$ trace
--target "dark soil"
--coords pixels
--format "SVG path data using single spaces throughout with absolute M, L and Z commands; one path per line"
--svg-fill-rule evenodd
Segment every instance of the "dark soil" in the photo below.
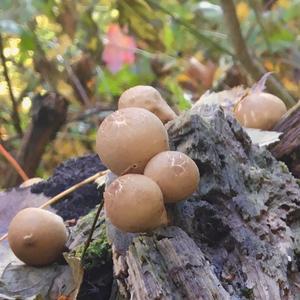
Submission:
M 101 162 L 98 155 L 87 155 L 85 156 L 68 160 L 63 163 L 56 168 L 52 177 L 47 180 L 34 185 L 30 190 L 34 193 L 43 193 L 49 197 L 53 197 L 61 192 L 98 172 L 107 169 Z M 64 200 L 52 206 L 57 210 L 57 214 L 63 217 L 64 220 L 77 219 L 81 216 L 85 215 L 101 201 L 102 197 L 102 190 L 97 190 L 97 184 L 87 184 L 69 195 Z

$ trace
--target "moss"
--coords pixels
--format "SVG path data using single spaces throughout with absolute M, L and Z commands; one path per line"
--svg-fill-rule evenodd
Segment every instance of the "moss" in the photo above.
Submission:
M 281 171 L 284 173 L 289 173 L 289 170 L 286 164 L 280 161 L 279 163 L 281 168 Z
M 82 262 L 83 266 L 85 270 L 90 270 L 96 268 L 98 268 L 105 264 L 110 260 L 112 255 L 111 251 L 111 247 L 109 243 L 108 242 L 107 237 L 104 230 L 99 237 L 91 242 L 86 252 Z M 76 250 L 76 255 L 77 257 L 81 257 L 83 249 L 84 249 L 84 245 L 80 245 Z

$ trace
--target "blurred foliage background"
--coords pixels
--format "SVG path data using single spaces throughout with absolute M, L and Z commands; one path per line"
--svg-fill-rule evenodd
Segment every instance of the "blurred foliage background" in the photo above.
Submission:
M 152 85 L 158 88 L 166 100 L 178 111 L 186 109 L 208 89 L 218 91 L 240 85 L 251 85 L 255 79 L 235 52 L 231 37 L 234 33 L 227 30 L 220 1 L 170 0 L 166 1 L 150 0 L 17 0 L 0 0 L 0 47 L 1 53 L 0 76 L 0 142 L 21 164 L 30 175 L 45 177 L 49 176 L 57 164 L 68 158 L 93 152 L 97 127 L 106 114 L 115 109 L 119 95 L 126 89 L 134 85 Z M 244 39 L 250 53 L 257 58 L 267 71 L 275 72 L 286 90 L 296 100 L 300 93 L 300 0 L 283 0 L 271 1 L 251 0 L 245 1 L 233 1 Z M 32 128 L 32 112 L 49 92 L 64 98 L 68 106 L 63 125 L 55 129 L 39 151 L 38 166 L 30 166 L 24 157 L 24 144 L 32 142 L 28 133 Z M 13 169 L 0 154 L 0 186 L 5 187 L 13 184 L 16 180 L 8 180 Z M 35 148 L 41 147 L 36 140 L 30 149 L 31 155 L 35 155 Z

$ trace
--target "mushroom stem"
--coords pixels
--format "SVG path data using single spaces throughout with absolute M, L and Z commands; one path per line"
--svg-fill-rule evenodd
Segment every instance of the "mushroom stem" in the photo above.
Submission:
M 73 192 L 79 188 L 87 184 L 92 182 L 101 177 L 103 177 L 107 175 L 109 170 L 105 170 L 105 171 L 98 172 L 95 174 L 72 186 L 66 190 L 62 192 L 50 199 L 45 203 L 39 207 L 39 208 L 43 209 L 50 205 L 54 204 L 58 202 L 64 197 L 69 194 Z M 8 235 L 7 233 L 0 237 L 0 242 L 6 239 Z

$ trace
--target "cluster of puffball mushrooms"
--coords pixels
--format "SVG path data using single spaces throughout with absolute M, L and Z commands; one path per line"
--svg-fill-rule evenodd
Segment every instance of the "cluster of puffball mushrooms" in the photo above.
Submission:
M 104 204 L 106 215 L 116 227 L 126 232 L 143 232 L 150 231 L 162 225 L 166 225 L 168 221 L 165 204 L 180 201 L 190 196 L 198 187 L 200 176 L 197 166 L 192 159 L 183 153 L 169 150 L 168 135 L 164 124 L 177 117 L 175 113 L 161 96 L 157 90 L 150 86 L 136 86 L 125 91 L 119 99 L 118 110 L 107 117 L 101 124 L 97 132 L 96 149 L 103 163 L 115 174 L 119 177 L 106 187 L 104 194 Z M 22 210 L 14 217 L 9 226 L 8 239 L 11 249 L 20 260 L 29 265 L 36 266 L 43 266 L 55 262 L 61 255 L 68 239 L 68 234 L 62 218 L 51 212 L 38 208 L 27 208 Z M 286 111 L 286 106 L 280 99 L 273 95 L 261 92 L 248 95 L 236 104 L 232 112 L 242 126 L 267 130 L 271 129 L 278 121 Z
M 174 203 L 188 197 L 197 189 L 200 177 L 198 168 L 194 161 L 183 153 L 176 151 L 170 151 L 167 131 L 163 123 L 173 120 L 176 116 L 157 90 L 149 86 L 138 86 L 125 91 L 119 99 L 118 110 L 109 115 L 101 124 L 97 132 L 96 145 L 96 150 L 101 160 L 118 178 L 108 185 L 104 193 L 104 203 L 106 215 L 114 226 L 125 232 L 147 232 L 167 223 L 167 215 L 164 203 Z

